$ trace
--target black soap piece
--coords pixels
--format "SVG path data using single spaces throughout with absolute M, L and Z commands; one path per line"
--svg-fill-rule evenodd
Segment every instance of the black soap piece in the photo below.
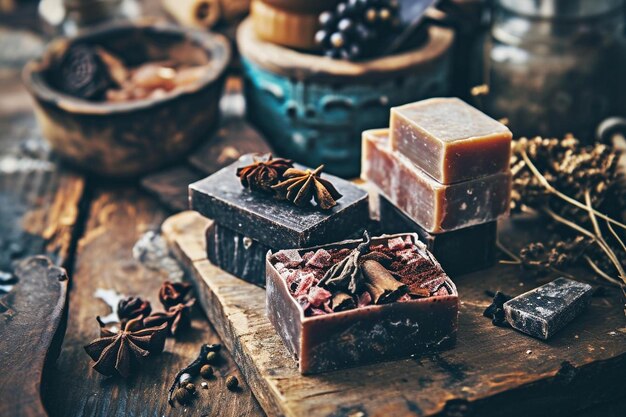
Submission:
M 209 260 L 214 264 L 228 272 L 247 281 L 265 288 L 265 258 L 267 253 L 271 248 L 256 241 L 219 224 L 214 224 L 206 230 L 207 255 Z
M 413 232 L 417 234 L 422 242 L 424 242 L 449 275 L 460 275 L 484 269 L 493 265 L 495 261 L 497 233 L 497 222 L 491 222 L 440 234 L 432 234 L 426 231 L 392 203 L 384 196 L 380 194 L 380 219 L 382 230 L 386 233 L 394 233 Z
M 572 320 L 587 306 L 590 301 L 593 291 L 590 285 L 564 278 L 560 278 L 514 298 L 504 304 L 505 316 L 507 321 L 513 328 L 537 338 L 547 340 Z
M 498 291 L 493 295 L 492 303 L 484 310 L 483 315 L 485 317 L 492 319 L 492 324 L 496 326 L 503 327 L 509 326 L 505 320 L 505 315 L 503 306 L 505 302 L 509 301 L 512 297 Z
M 286 201 L 279 201 L 268 194 L 253 192 L 242 187 L 236 174 L 236 168 L 253 163 L 253 154 L 243 156 L 236 162 L 208 177 L 189 186 L 191 208 L 219 224 L 253 240 L 276 249 L 282 249 L 318 245 L 343 239 L 365 225 L 368 220 L 368 197 L 366 192 L 348 181 L 326 174 L 321 176 L 330 181 L 343 196 L 332 209 L 324 211 L 314 206 L 300 207 Z M 305 167 L 295 165 L 301 169 Z

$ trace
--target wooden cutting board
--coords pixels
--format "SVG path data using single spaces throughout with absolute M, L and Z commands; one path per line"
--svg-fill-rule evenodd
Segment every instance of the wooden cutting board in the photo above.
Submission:
M 302 376 L 265 315 L 265 291 L 224 272 L 206 260 L 203 231 L 210 222 L 193 212 L 183 212 L 168 219 L 163 225 L 163 232 L 177 256 L 188 269 L 195 284 L 204 310 L 237 362 L 259 402 L 269 416 L 345 417 L 460 416 L 569 416 L 622 415 L 626 403 L 623 377 L 626 373 L 626 322 L 620 303 L 619 292 L 610 290 L 600 298 L 595 296 L 589 309 L 547 343 L 534 339 L 508 328 L 495 327 L 481 314 L 490 301 L 484 290 L 498 290 L 516 296 L 554 277 L 542 280 L 520 280 L 518 271 L 511 266 L 499 265 L 484 271 L 453 278 L 459 290 L 461 304 L 458 340 L 455 348 L 443 352 L 312 376 Z M 500 239 L 511 242 L 520 240 L 518 234 L 529 227 L 508 222 L 502 225 Z

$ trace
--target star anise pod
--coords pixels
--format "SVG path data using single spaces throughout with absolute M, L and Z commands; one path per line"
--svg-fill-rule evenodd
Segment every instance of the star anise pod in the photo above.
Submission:
M 192 288 L 191 284 L 182 282 L 176 282 L 164 281 L 159 290 L 159 299 L 163 306 L 167 309 L 174 306 L 184 302 L 185 298 L 189 293 Z
M 325 179 L 321 178 L 321 172 L 325 165 L 321 165 L 313 171 L 309 169 L 303 170 L 291 168 L 284 172 L 284 176 L 285 180 L 272 187 L 277 194 L 277 198 L 289 200 L 298 206 L 304 206 L 310 203 L 313 198 L 321 209 L 326 210 L 330 209 L 336 205 L 336 200 L 340 199 L 342 196 L 336 189 L 331 182 Z
M 144 325 L 147 327 L 158 326 L 167 323 L 169 327 L 170 334 L 174 336 L 180 331 L 186 328 L 190 325 L 191 319 L 190 315 L 192 306 L 195 304 L 195 298 L 192 298 L 186 302 L 178 304 L 171 307 L 165 312 L 156 312 L 144 319 Z
M 236 174 L 240 179 L 242 185 L 250 190 L 271 193 L 273 192 L 272 187 L 281 181 L 284 173 L 289 169 L 294 167 L 292 161 L 280 158 L 274 159 L 270 154 L 267 160 L 256 160 L 250 165 L 238 168 Z
M 124 378 L 129 376 L 133 368 L 137 367 L 145 357 L 162 352 L 167 334 L 168 325 L 164 323 L 158 326 L 150 327 L 145 327 L 143 323 L 143 315 L 126 322 L 119 331 L 115 332 L 105 327 L 103 323 L 98 320 L 101 326 L 100 337 L 83 348 L 95 363 L 92 367 L 98 372 L 107 376 L 118 374 Z
M 148 316 L 151 312 L 151 307 L 150 302 L 144 300 L 138 297 L 129 297 L 119 301 L 117 313 L 120 320 L 120 322 L 124 323 L 135 318 L 139 316 Z

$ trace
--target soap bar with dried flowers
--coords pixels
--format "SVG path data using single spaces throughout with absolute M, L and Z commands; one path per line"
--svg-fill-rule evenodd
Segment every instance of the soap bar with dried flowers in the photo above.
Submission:
M 401 154 L 390 149 L 387 129 L 363 131 L 363 155 L 361 177 L 376 186 L 386 197 L 426 231 L 434 234 L 452 231 L 493 221 L 508 214 L 511 185 L 511 172 L 503 172 L 473 180 L 450 185 L 444 185 L 436 181 Z
M 401 234 L 371 238 L 366 234 L 362 240 L 352 240 L 305 249 L 298 249 L 299 258 L 286 251 L 270 252 L 266 256 L 267 276 L 266 310 L 269 318 L 288 349 L 298 361 L 300 372 L 307 374 L 339 369 L 382 360 L 407 356 L 427 350 L 450 347 L 455 341 L 458 319 L 458 295 L 454 284 L 415 234 Z
M 452 276 L 470 273 L 493 266 L 496 258 L 497 222 L 493 221 L 441 234 L 432 234 L 428 232 L 392 203 L 386 197 L 381 195 L 379 199 L 380 222 L 382 230 L 387 233 L 414 232 L 439 261 L 445 271 Z
M 457 98 L 434 98 L 393 108 L 392 107 L 390 125 L 392 148 L 400 152 L 441 184 L 451 184 L 508 171 L 511 152 L 512 135 L 508 128 L 470 105 Z
M 275 158 L 272 166 L 254 170 L 241 170 L 261 161 L 267 161 L 267 157 L 255 155 L 244 155 L 236 162 L 208 177 L 189 186 L 191 208 L 203 215 L 214 220 L 215 225 L 207 235 L 207 247 L 209 259 L 226 271 L 255 284 L 262 284 L 264 280 L 264 255 L 271 248 L 295 248 L 322 244 L 348 238 L 368 223 L 368 192 L 347 181 L 330 175 L 295 164 L 293 168 Z M 310 178 L 303 181 L 298 177 L 301 172 Z M 281 195 L 290 200 L 280 200 Z M 290 182 L 285 187 L 280 184 Z

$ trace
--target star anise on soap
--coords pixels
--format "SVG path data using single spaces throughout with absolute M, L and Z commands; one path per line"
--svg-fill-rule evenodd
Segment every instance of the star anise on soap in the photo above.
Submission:
M 277 198 L 289 200 L 298 206 L 304 206 L 310 203 L 313 197 L 318 207 L 324 210 L 330 209 L 336 205 L 336 200 L 340 199 L 342 196 L 336 189 L 331 182 L 321 177 L 321 173 L 325 165 L 321 165 L 313 171 L 309 169 L 303 170 L 292 168 L 288 169 L 284 174 L 285 180 L 272 187 L 277 194 Z
M 242 185 L 250 190 L 271 193 L 273 192 L 272 187 L 281 181 L 284 173 L 289 169 L 294 167 L 292 161 L 280 158 L 274 159 L 270 154 L 267 160 L 257 160 L 256 157 L 252 164 L 238 168 L 236 174 L 240 179 Z
M 133 369 L 137 367 L 148 355 L 162 352 L 167 334 L 168 325 L 164 323 L 158 326 L 146 327 L 143 323 L 143 316 L 139 316 L 124 324 L 118 332 L 106 328 L 102 322 L 98 319 L 100 326 L 100 337 L 83 348 L 95 363 L 92 367 L 98 372 L 107 376 L 118 374 L 124 378 L 129 376 Z
M 166 312 L 156 312 L 144 319 L 144 325 L 147 327 L 159 326 L 166 322 L 169 327 L 169 331 L 171 335 L 176 336 L 178 332 L 188 327 L 191 321 L 191 310 L 196 301 L 194 297 L 184 303 L 180 303 L 168 308 Z
M 164 281 L 159 290 L 159 299 L 163 306 L 167 309 L 176 305 L 183 303 L 192 288 L 191 284 L 182 282 L 176 282 Z
M 149 302 L 138 297 L 128 297 L 119 301 L 117 313 L 120 320 L 120 322 L 124 323 L 135 318 L 139 316 L 147 316 L 152 312 L 151 306 Z

